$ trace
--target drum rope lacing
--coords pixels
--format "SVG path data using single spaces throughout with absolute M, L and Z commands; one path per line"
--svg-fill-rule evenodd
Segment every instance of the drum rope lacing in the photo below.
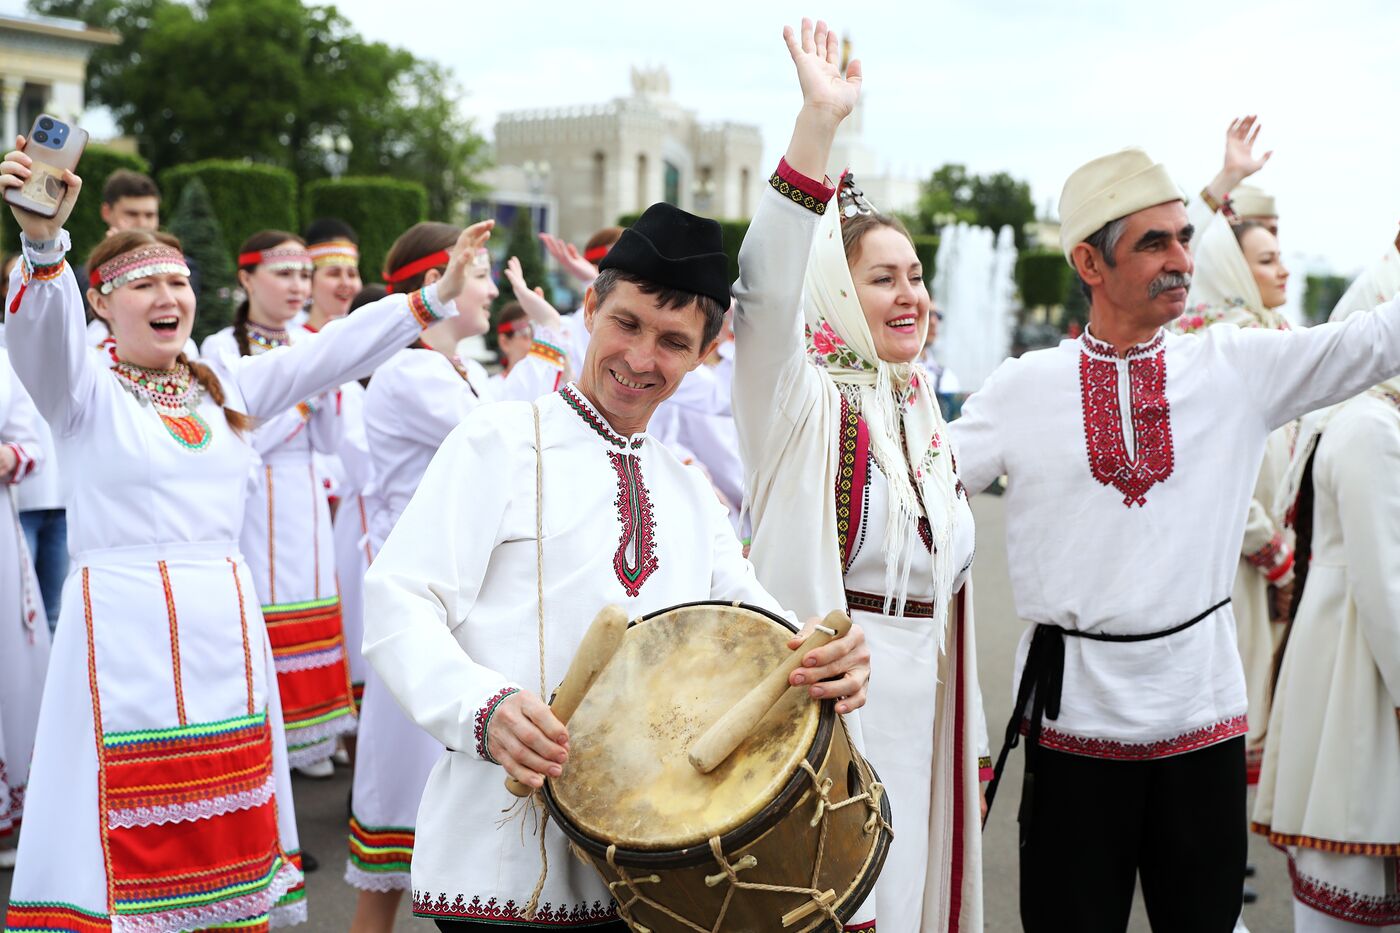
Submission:
M 714 925 L 708 928 L 699 925 L 649 897 L 639 889 L 639 885 L 660 883 L 662 879 L 657 873 L 633 878 L 615 859 L 617 845 L 609 845 L 605 859 L 620 880 L 608 883 L 609 890 L 618 906 L 618 913 L 635 933 L 653 933 L 650 929 L 637 921 L 632 914 L 632 906 L 638 903 L 658 911 L 697 933 L 719 933 L 735 891 L 746 890 L 772 893 L 805 894 L 810 898 L 812 910 L 823 912 L 839 931 L 842 921 L 835 908 L 835 899 L 826 897 L 819 884 L 828 828 L 828 815 L 848 806 L 864 802 L 870 813 L 862 829 L 868 835 L 881 828 L 893 837 L 893 829 L 880 812 L 884 788 L 879 781 L 871 781 L 865 791 L 838 803 L 831 803 L 829 795 L 835 782 L 830 778 L 822 779 L 808 761 L 804 760 L 799 765 L 811 780 L 817 796 L 816 809 L 810 825 L 814 828 L 821 825 L 810 887 L 774 885 L 740 881 L 737 873 L 757 866 L 757 859 L 750 854 L 732 863 L 724 856 L 719 836 L 711 837 L 708 841 L 711 852 L 722 872 L 706 877 L 706 884 L 712 888 L 728 880 L 729 886 Z M 619 893 L 631 895 L 625 900 Z

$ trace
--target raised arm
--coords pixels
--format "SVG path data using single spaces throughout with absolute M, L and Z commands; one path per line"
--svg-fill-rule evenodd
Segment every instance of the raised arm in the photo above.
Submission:
M 837 128 L 856 103 L 861 83 L 861 63 L 852 60 L 845 75 L 840 72 L 838 39 L 824 22 L 803 19 L 799 35 L 787 26 L 783 34 L 798 74 L 803 100 L 786 154 L 761 197 L 739 253 L 740 277 L 733 290 L 736 303 L 734 317 L 735 347 L 734 395 L 736 420 L 749 448 L 763 443 L 775 416 L 795 417 L 805 400 L 820 389 L 819 375 L 805 364 L 803 285 L 813 237 L 820 217 L 833 206 L 834 188 L 825 181 L 825 169 Z
M 9 281 L 9 305 L 5 310 L 6 338 L 15 371 L 56 436 L 69 434 L 96 390 L 97 364 L 86 344 L 86 322 L 76 278 L 67 271 L 65 256 L 71 244 L 63 227 L 81 190 L 81 178 L 65 171 L 66 194 L 54 218 L 45 218 L 18 208 L 10 207 L 21 230 L 22 255 Z M 0 191 L 22 187 L 29 176 L 31 159 L 23 153 L 25 139 L 19 136 L 15 150 L 6 154 L 0 166 Z
M 1253 398 L 1260 399 L 1268 430 L 1274 430 L 1305 413 L 1345 399 L 1400 373 L 1400 297 L 1371 311 L 1356 313 L 1343 321 L 1290 331 L 1254 329 L 1211 328 L 1211 337 L 1225 341 L 1223 346 Z
M 410 344 L 425 327 L 457 313 L 452 302 L 465 285 L 467 269 L 490 234 L 490 223 L 469 226 L 454 245 L 447 269 L 436 283 L 406 295 L 392 294 L 326 326 L 323 330 L 291 345 L 265 354 L 226 361 L 232 377 L 242 393 L 251 416 L 268 417 L 341 384 L 370 375 L 374 369 L 399 350 Z

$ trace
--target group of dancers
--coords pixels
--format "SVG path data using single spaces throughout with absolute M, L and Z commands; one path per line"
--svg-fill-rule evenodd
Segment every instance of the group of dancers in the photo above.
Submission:
M 490 328 L 492 224 L 417 223 L 389 249 L 381 286 L 361 286 L 355 231 L 335 221 L 253 235 L 239 248 L 236 322 L 194 349 L 192 268 L 175 240 L 134 209 L 73 273 L 64 226 L 83 185 L 75 174 L 55 218 L 15 210 L 23 246 L 9 280 L 0 368 L 0 476 L 23 487 L 61 450 L 70 561 L 60 595 L 42 591 L 14 510 L 1 510 L 0 645 L 0 834 L 23 827 L 6 923 L 13 930 L 268 929 L 308 915 L 289 773 L 325 774 L 340 746 L 354 757 L 346 881 L 360 891 L 353 930 L 391 930 L 402 895 L 443 930 L 556 926 L 627 930 L 605 885 L 547 822 L 535 840 L 503 820 L 506 774 L 534 789 L 569 766 L 569 730 L 546 705 L 596 611 L 616 603 L 632 618 L 695 600 L 740 601 L 806 621 L 845 608 L 851 633 L 807 653 L 789 683 L 834 706 L 876 770 L 893 811 L 894 838 L 881 879 L 845 929 L 896 932 L 983 929 L 981 830 L 1012 746 L 1026 744 L 1020 811 L 1020 911 L 1025 930 L 1123 931 L 1139 877 L 1154 930 L 1230 931 L 1240 922 L 1250 782 L 1259 782 L 1252 826 L 1289 855 L 1298 931 L 1400 927 L 1400 464 L 1400 252 L 1391 244 L 1323 326 L 1291 329 L 1279 313 L 1287 282 L 1272 199 L 1241 184 L 1261 167 L 1253 118 L 1229 127 L 1223 171 L 1190 205 L 1164 167 L 1136 148 L 1094 159 L 1071 174 L 1060 197 L 1061 246 L 1091 302 L 1083 335 L 1003 363 L 949 425 L 923 355 L 934 309 L 910 235 L 845 177 L 825 176 L 834 136 L 860 95 L 861 63 L 841 61 L 835 31 L 807 20 L 783 33 L 804 97 L 788 147 L 757 206 L 731 283 L 718 225 L 662 203 L 579 249 L 545 237 L 550 253 L 586 287 L 582 309 L 564 317 L 507 261 L 516 304 L 498 320 L 504 371 L 490 376 L 456 347 Z M 1012 591 L 1027 628 L 1017 655 L 1015 711 L 994 767 L 975 664 L 973 496 L 1004 477 Z M 22 138 L 0 165 L 0 188 L 21 187 L 32 165 Z M 59 605 L 51 646 L 44 599 Z

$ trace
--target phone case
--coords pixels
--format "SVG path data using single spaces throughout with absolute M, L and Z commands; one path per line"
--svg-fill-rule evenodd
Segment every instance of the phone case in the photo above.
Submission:
M 75 170 L 88 140 L 88 133 L 47 114 L 39 114 L 27 137 L 24 151 L 33 160 L 31 177 L 21 188 L 5 188 L 5 202 L 45 217 L 55 216 L 68 188 L 61 179 L 65 170 Z

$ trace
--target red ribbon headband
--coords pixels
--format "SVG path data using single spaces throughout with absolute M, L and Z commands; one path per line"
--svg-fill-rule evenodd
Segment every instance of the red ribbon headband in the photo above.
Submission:
M 525 319 L 517 319 L 517 320 L 499 323 L 496 329 L 498 334 L 503 335 L 527 331 L 531 328 L 529 321 Z
M 446 266 L 450 260 L 450 253 L 445 249 L 433 253 L 408 263 L 386 274 L 384 278 L 390 292 L 394 292 L 393 283 L 405 281 L 434 268 Z
M 585 251 L 583 257 L 587 262 L 596 263 L 606 257 L 612 246 L 609 245 L 594 247 Z

